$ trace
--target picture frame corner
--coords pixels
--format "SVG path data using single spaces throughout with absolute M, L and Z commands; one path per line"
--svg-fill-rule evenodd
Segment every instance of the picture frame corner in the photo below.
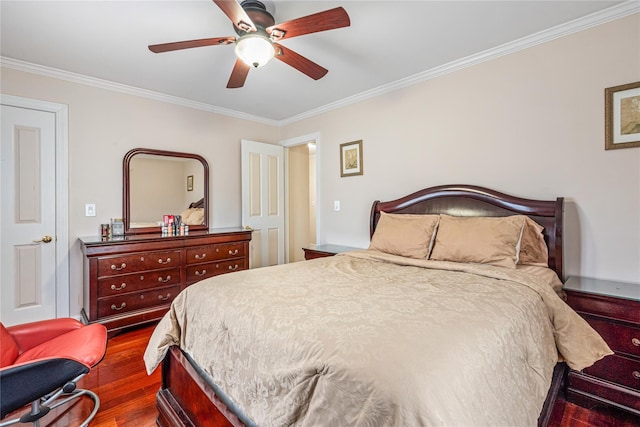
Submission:
M 640 81 L 605 88 L 604 92 L 605 94 L 604 106 L 605 110 L 605 151 L 626 148 L 640 147 Z M 629 92 L 627 98 L 622 98 L 624 92 Z

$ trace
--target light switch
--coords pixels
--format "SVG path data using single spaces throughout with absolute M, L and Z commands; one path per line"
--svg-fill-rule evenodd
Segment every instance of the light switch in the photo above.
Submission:
M 90 217 L 95 217 L 96 215 L 96 208 L 95 204 L 86 204 L 85 207 L 85 216 Z
M 340 211 L 340 201 L 334 201 L 334 211 Z

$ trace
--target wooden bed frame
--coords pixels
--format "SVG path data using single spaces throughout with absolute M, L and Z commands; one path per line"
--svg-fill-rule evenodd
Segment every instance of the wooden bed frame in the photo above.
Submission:
M 395 200 L 385 202 L 375 201 L 372 206 L 370 220 L 370 234 L 373 235 L 381 212 L 413 214 L 436 214 L 441 213 L 456 216 L 507 216 L 517 214 L 527 215 L 543 226 L 545 239 L 549 250 L 549 267 L 555 270 L 561 280 L 563 279 L 562 244 L 563 198 L 550 201 L 533 200 L 512 196 L 477 186 L 461 185 L 448 185 L 425 189 Z M 245 426 L 242 421 L 216 394 L 214 390 L 198 373 L 196 369 L 178 347 L 173 346 L 169 351 L 162 364 L 162 386 L 157 395 L 158 425 L 162 427 L 187 426 Z M 565 363 L 559 363 L 554 370 L 553 381 L 538 422 L 539 426 L 559 423 L 562 414 L 554 410 L 556 398 L 562 389 L 567 370 Z

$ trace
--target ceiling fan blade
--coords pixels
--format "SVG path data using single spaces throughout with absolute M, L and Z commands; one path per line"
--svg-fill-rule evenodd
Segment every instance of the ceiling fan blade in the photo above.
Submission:
M 277 43 L 273 43 L 276 51 L 275 58 L 276 58 L 305 74 L 315 80 L 318 80 L 328 73 L 328 70 L 303 56 Z
M 350 26 L 350 19 L 345 9 L 340 7 L 328 10 L 274 25 L 266 29 L 267 33 L 273 36 L 274 39 L 279 40 L 322 31 Z
M 243 86 L 247 77 L 250 67 L 245 62 L 238 58 L 236 61 L 227 85 L 227 88 L 239 88 Z
M 251 19 L 246 12 L 236 0 L 213 0 L 216 5 L 228 16 L 235 26 L 241 30 L 249 32 L 252 31 L 258 31 Z
M 178 50 L 199 47 L 223 44 L 230 44 L 235 42 L 235 37 L 221 37 L 217 38 L 210 38 L 193 40 L 167 43 L 147 46 L 153 53 L 159 53 Z

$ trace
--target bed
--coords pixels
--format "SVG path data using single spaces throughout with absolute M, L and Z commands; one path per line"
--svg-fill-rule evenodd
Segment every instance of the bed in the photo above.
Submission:
M 547 425 L 566 365 L 579 370 L 612 353 L 601 337 L 561 300 L 563 198 L 547 201 L 519 198 L 477 186 L 453 185 L 427 188 L 396 200 L 373 203 L 369 225 L 372 241 L 368 250 L 210 278 L 189 287 L 178 296 L 153 333 L 144 356 L 148 373 L 162 365 L 163 384 L 157 396 L 159 426 L 296 425 Z M 544 250 L 544 267 L 534 254 Z M 525 232 L 535 237 L 525 242 Z

